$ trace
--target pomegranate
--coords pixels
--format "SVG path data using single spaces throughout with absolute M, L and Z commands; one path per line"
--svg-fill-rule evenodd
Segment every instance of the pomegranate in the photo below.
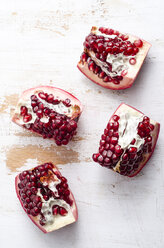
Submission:
M 12 120 L 17 124 L 31 131 L 39 134 L 44 138 L 49 138 L 54 139 L 58 146 L 63 145 L 67 145 L 68 143 L 76 133 L 77 126 L 77 122 L 79 118 L 82 111 L 82 105 L 79 100 L 69 93 L 65 91 L 58 88 L 47 86 L 41 86 L 24 91 L 19 100 L 14 114 Z
M 93 154 L 93 160 L 98 163 L 102 166 L 112 169 L 114 171 L 126 176 L 131 177 L 137 175 L 147 162 L 151 156 L 154 150 L 158 137 L 160 126 L 160 124 L 152 120 L 136 109 L 125 104 L 121 104 L 117 109 L 110 119 L 101 137 L 99 149 L 98 153 Z
M 77 208 L 74 197 L 69 188 L 66 178 L 62 176 L 56 167 L 51 163 L 45 163 L 30 170 L 26 170 L 21 173 L 15 178 L 15 182 L 16 192 L 22 206 L 25 211 L 32 221 L 45 233 L 47 233 L 58 229 L 62 227 L 77 221 L 78 215 Z
M 149 50 L 151 46 L 148 42 L 142 40 L 135 36 L 128 34 L 123 34 L 119 32 L 112 29 L 102 27 L 98 28 L 93 26 L 90 33 L 85 39 L 84 46 L 84 50 L 82 54 L 79 62 L 77 66 L 82 73 L 95 83 L 103 87 L 115 90 L 125 89 L 131 87 L 138 73 Z

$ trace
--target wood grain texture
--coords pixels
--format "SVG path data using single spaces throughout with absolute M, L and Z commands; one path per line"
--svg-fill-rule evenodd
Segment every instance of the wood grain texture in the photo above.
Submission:
M 4 1 L 0 0 L 0 83 L 1 87 L 0 94 L 0 167 L 1 178 L 0 183 L 0 248 L 11 247 L 16 248 L 23 244 L 24 248 L 32 247 L 85 248 L 164 248 L 164 229 L 164 134 L 163 130 L 164 118 L 163 112 L 164 98 L 164 62 L 163 58 L 164 50 L 163 9 L 164 5 L 162 0 L 155 1 L 151 0 L 140 1 L 128 0 L 93 0 L 89 1 L 71 0 L 34 0 L 24 0 Z M 82 48 L 82 44 L 92 25 L 109 26 L 115 29 L 136 35 L 150 42 L 152 46 L 143 66 L 132 88 L 117 92 L 99 87 L 91 82 L 82 75 L 76 67 Z M 161 123 L 161 130 L 156 149 L 150 161 L 138 176 L 132 179 L 126 178 L 101 167 L 92 162 L 91 156 L 97 149 L 101 134 L 112 113 L 122 101 L 135 107 L 154 119 Z M 18 172 L 36 165 L 47 160 L 56 163 L 68 180 L 77 201 L 79 212 L 79 221 L 75 224 L 66 227 L 53 233 L 44 235 L 33 225 L 25 215 L 16 197 L 14 186 L 14 177 Z M 53 141 L 43 139 L 22 129 L 11 122 L 11 115 L 19 95 L 23 90 L 40 85 L 50 85 L 65 89 L 79 98 L 84 105 L 84 111 L 80 118 L 77 136 L 65 147 L 56 148 Z

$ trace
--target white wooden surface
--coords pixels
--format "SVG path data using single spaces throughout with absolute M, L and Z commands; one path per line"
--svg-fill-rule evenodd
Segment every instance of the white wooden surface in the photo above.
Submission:
M 164 117 L 163 113 L 164 97 L 164 63 L 163 56 L 164 52 L 163 5 L 163 0 L 108 0 L 104 1 L 46 0 L 19 0 L 15 1 L 1 0 L 0 5 L 0 110 L 0 215 L 0 248 L 30 247 L 41 248 L 45 247 L 70 248 L 164 248 L 164 157 L 163 153 L 164 134 L 163 129 Z M 137 35 L 152 43 L 152 47 L 139 75 L 132 88 L 122 91 L 116 92 L 104 89 L 92 83 L 81 74 L 76 67 L 82 48 L 82 44 L 92 25 L 103 25 Z M 97 150 L 100 136 L 109 118 L 115 109 L 121 102 L 125 102 L 139 109 L 162 124 L 159 140 L 153 156 L 147 165 L 137 177 L 130 179 L 119 175 L 101 167 L 91 161 L 91 154 Z M 66 227 L 55 232 L 45 235 L 31 223 L 21 207 L 16 197 L 14 186 L 14 176 L 25 168 L 29 168 L 47 160 L 56 162 L 64 175 L 69 179 L 69 183 L 77 201 L 79 212 L 79 219 L 77 223 Z M 18 95 L 25 89 L 43 84 L 57 86 L 69 91 L 77 96 L 84 104 L 85 108 L 80 120 L 77 138 L 65 148 L 56 148 L 53 141 L 44 140 L 40 137 L 32 135 L 10 122 L 10 115 L 13 110 Z

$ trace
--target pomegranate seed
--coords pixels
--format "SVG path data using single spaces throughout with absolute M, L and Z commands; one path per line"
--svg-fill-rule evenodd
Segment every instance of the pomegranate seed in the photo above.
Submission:
M 48 101 L 46 102 L 52 103 L 54 99 L 54 95 L 53 94 L 49 94 L 46 100 Z
M 81 57 L 81 61 L 84 62 L 86 62 L 88 58 L 88 57 L 87 53 L 82 53 Z
M 64 216 L 68 213 L 66 209 L 62 207 L 59 207 L 59 214 L 63 216 Z
M 27 114 L 28 110 L 26 106 L 21 106 L 21 111 L 20 115 L 23 116 L 25 116 Z
M 136 141 L 136 139 L 133 139 L 130 144 L 134 145 Z
M 31 114 L 27 114 L 29 115 L 25 115 L 23 118 L 23 121 L 26 123 L 32 120 L 32 115 Z
M 111 137 L 111 144 L 115 145 L 116 143 L 117 145 L 118 139 L 117 137 Z
M 123 151 L 122 150 L 120 145 L 116 145 L 115 148 L 115 153 L 119 154 Z
M 46 97 L 45 93 L 41 92 L 39 93 L 38 94 L 38 95 L 41 99 L 46 100 L 47 97 Z
M 137 148 L 135 147 L 130 147 L 129 149 L 129 153 L 136 153 L 137 152 Z
M 140 40 L 135 40 L 134 43 L 135 46 L 140 48 L 144 45 L 143 44 L 142 40 L 138 39 Z
M 99 154 L 93 154 L 92 157 L 95 162 L 99 161 L 98 160 Z
M 100 79 L 101 78 L 104 78 L 106 75 L 107 74 L 103 71 L 102 70 L 99 74 Z
M 149 126 L 152 132 L 154 130 L 154 126 L 155 125 L 151 124 Z
M 53 211 L 53 215 L 55 215 L 59 214 L 59 207 L 56 205 L 55 205 L 52 207 Z

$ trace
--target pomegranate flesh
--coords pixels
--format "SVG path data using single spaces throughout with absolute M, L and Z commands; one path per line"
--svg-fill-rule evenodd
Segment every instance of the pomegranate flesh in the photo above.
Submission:
M 158 137 L 160 126 L 160 124 L 154 121 L 139 111 L 125 104 L 121 104 L 110 119 L 101 137 L 99 149 L 98 153 L 93 154 L 93 160 L 98 163 L 102 166 L 112 169 L 114 171 L 126 176 L 131 177 L 135 176 L 144 166 L 147 162 L 151 156 L 154 150 Z
M 151 46 L 148 42 L 142 40 L 135 36 L 128 34 L 123 34 L 119 32 L 112 29 L 100 27 L 101 28 L 92 27 L 90 34 L 85 38 L 84 45 L 84 50 L 82 54 L 79 62 L 77 66 L 82 73 L 95 83 L 103 87 L 115 90 L 125 89 L 131 87 L 138 73 L 149 50 Z
M 15 182 L 16 192 L 22 206 L 25 211 L 32 221 L 45 233 L 51 232 L 67 225 L 77 221 L 78 215 L 77 208 L 74 197 L 69 188 L 67 180 L 65 177 L 63 177 L 56 167 L 51 163 L 45 163 L 30 170 L 26 170 L 21 173 L 16 177 Z
M 77 125 L 78 120 L 82 111 L 82 105 L 79 100 L 69 93 L 65 91 L 58 88 L 47 86 L 41 86 L 24 91 L 19 100 L 14 114 L 12 120 L 17 124 L 27 129 L 40 135 L 44 138 L 49 138 L 54 139 L 57 145 L 67 145 L 68 143 L 76 133 Z

